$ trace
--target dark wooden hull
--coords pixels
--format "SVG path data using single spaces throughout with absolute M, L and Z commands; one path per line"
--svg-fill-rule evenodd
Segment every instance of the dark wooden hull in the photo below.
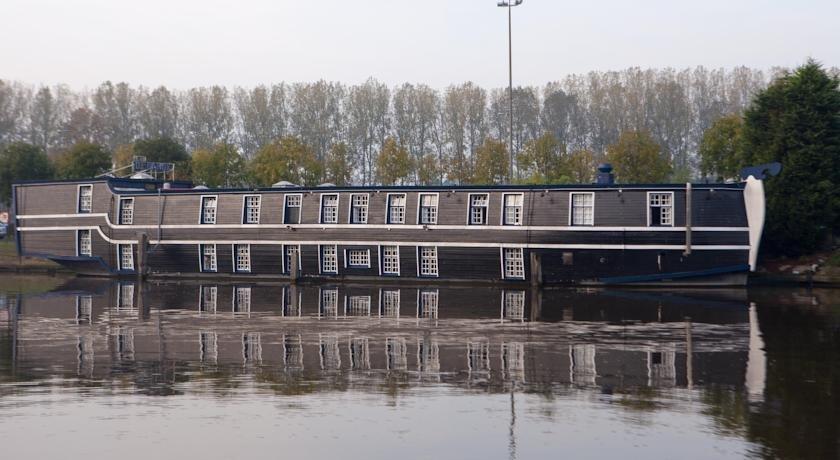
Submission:
M 743 285 L 756 253 L 742 187 L 729 184 L 688 188 L 679 186 L 569 187 L 422 188 L 276 189 L 253 191 L 171 191 L 132 189 L 126 184 L 106 180 L 90 182 L 93 192 L 91 212 L 81 214 L 76 208 L 79 182 L 58 182 L 16 185 L 14 191 L 18 243 L 21 254 L 49 258 L 85 275 L 130 276 L 182 277 L 287 280 L 293 276 L 283 257 L 285 247 L 299 247 L 300 255 L 295 278 L 302 281 L 381 280 L 387 282 L 479 282 L 523 284 Z M 672 227 L 651 227 L 646 201 L 651 190 L 673 194 Z M 571 225 L 570 193 L 593 193 L 594 223 L 583 227 Z M 467 225 L 469 195 L 479 193 L 488 195 L 487 225 Z M 434 225 L 419 224 L 418 194 L 431 193 L 438 197 L 438 222 Z M 515 226 L 503 225 L 503 201 L 506 194 L 523 195 L 522 222 Z M 406 194 L 406 223 L 387 223 L 387 196 L 395 193 Z M 338 223 L 319 224 L 320 195 L 339 195 Z M 350 194 L 368 194 L 367 224 L 349 224 Z M 243 224 L 243 196 L 260 195 L 262 213 L 258 224 Z M 209 194 L 218 198 L 217 221 L 210 225 L 200 223 L 201 197 Z M 431 276 L 422 273 L 418 259 L 421 247 L 436 247 L 437 273 Z M 300 223 L 285 224 L 284 195 L 301 195 Z M 382 273 L 383 246 L 399 246 L 399 274 Z M 507 247 L 521 250 L 522 273 L 513 276 L 506 272 L 503 252 Z M 322 266 L 321 247 L 335 245 L 338 273 L 325 273 Z M 119 198 L 133 198 L 133 218 L 131 224 L 119 224 Z M 217 265 L 210 273 L 201 265 L 201 244 L 214 246 Z M 248 245 L 248 271 L 235 271 L 234 245 Z M 352 249 L 369 253 L 369 266 L 351 266 L 346 259 Z M 91 255 L 79 256 L 79 230 L 91 231 Z M 120 267 L 118 245 L 131 246 L 133 268 Z

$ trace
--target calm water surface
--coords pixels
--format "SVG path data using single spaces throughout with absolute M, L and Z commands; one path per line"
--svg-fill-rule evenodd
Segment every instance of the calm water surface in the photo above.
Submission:
M 8 279 L 0 283 L 0 434 L 4 458 L 390 458 L 745 458 L 840 458 L 840 297 L 837 291 L 747 290 L 669 292 L 620 290 L 509 290 L 478 288 L 339 285 L 310 286 L 116 282 L 75 278 L 44 293 L 31 294 L 30 284 Z

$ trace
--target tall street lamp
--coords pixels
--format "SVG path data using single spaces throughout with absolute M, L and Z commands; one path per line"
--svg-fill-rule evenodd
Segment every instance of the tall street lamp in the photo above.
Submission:
M 509 175 L 508 179 L 509 183 L 513 182 L 513 163 L 514 159 L 513 154 L 513 109 L 512 76 L 512 28 L 511 13 L 512 7 L 522 4 L 523 0 L 504 1 L 504 0 L 497 3 L 497 7 L 504 7 L 508 9 L 509 41 L 509 120 L 510 124 L 509 129 Z

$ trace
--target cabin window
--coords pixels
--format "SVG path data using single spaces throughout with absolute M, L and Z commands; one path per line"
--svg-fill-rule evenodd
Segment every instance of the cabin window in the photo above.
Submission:
M 91 230 L 78 230 L 77 237 L 78 241 L 77 246 L 77 256 L 83 256 L 88 257 L 92 256 L 92 243 Z
M 400 304 L 400 290 L 383 290 L 381 294 L 381 307 L 380 315 L 386 317 L 399 318 Z
M 285 195 L 284 224 L 300 224 L 301 218 L 302 199 L 302 195 L 299 194 Z
M 325 223 L 330 224 L 338 222 L 338 207 L 339 199 L 338 195 L 330 194 L 332 195 L 322 195 L 321 212 L 321 223 Z
M 199 311 L 205 313 L 215 313 L 217 308 L 218 289 L 217 286 L 201 286 L 201 291 L 199 307 Z
M 92 210 L 92 185 L 80 185 L 78 191 L 78 213 L 90 213 Z
M 133 222 L 134 198 L 121 198 L 119 201 L 119 225 L 131 225 Z
M 523 205 L 523 194 L 506 194 L 504 197 L 503 225 L 522 225 Z
M 298 273 L 301 269 L 300 264 L 300 245 L 284 245 L 284 268 L 285 273 L 291 274 L 293 264 L 297 264 Z
M 388 275 L 400 275 L 400 267 L 399 246 L 382 246 L 382 273 Z
M 131 244 L 119 244 L 118 247 L 119 270 L 134 270 L 134 266 L 133 247 Z
M 251 262 L 250 245 L 246 244 L 237 244 L 233 246 L 234 260 L 234 266 L 235 272 L 251 272 Z
M 366 268 L 370 268 L 370 251 L 368 250 L 351 249 L 347 251 L 347 263 L 349 267 L 358 268 L 362 267 Z
M 260 218 L 261 196 L 257 195 L 248 195 L 244 197 L 244 209 L 243 216 L 245 224 L 259 224 Z
M 217 215 L 217 197 L 213 196 L 207 196 L 201 198 L 201 224 L 215 224 Z
M 437 247 L 419 247 L 419 268 L 420 276 L 438 276 L 438 270 Z
M 418 310 L 417 314 L 418 318 L 438 319 L 439 293 L 437 290 L 421 290 L 418 294 Z
M 338 315 L 338 289 L 325 289 L 320 291 L 320 304 L 319 313 L 323 316 L 332 316 L 334 317 Z
M 524 273 L 523 248 L 503 248 L 503 255 L 504 278 L 509 279 L 524 279 Z
M 648 193 L 649 209 L 649 226 L 673 226 L 673 192 L 662 192 L 652 193 Z
M 251 307 L 251 287 L 234 287 L 233 303 L 233 307 L 232 309 L 234 313 L 250 313 Z
M 388 224 L 405 224 L 406 208 L 406 194 L 394 194 L 388 196 Z
M 424 225 L 428 225 L 437 224 L 438 204 L 438 194 L 420 194 L 419 201 L 419 224 Z
M 489 199 L 487 194 L 471 194 L 469 197 L 470 206 L 469 211 L 469 219 L 468 223 L 471 225 L 486 225 L 487 223 L 488 209 Z
M 217 272 L 217 258 L 216 245 L 210 244 L 200 244 L 201 260 L 201 272 Z
M 570 199 L 571 205 L 571 225 L 576 226 L 590 226 L 594 225 L 594 193 L 571 193 Z
M 368 220 L 368 212 L 369 194 L 351 194 L 351 204 L 350 223 L 355 224 L 365 224 Z
M 320 247 L 321 263 L 321 273 L 337 273 L 338 271 L 337 249 L 336 245 L 325 245 Z

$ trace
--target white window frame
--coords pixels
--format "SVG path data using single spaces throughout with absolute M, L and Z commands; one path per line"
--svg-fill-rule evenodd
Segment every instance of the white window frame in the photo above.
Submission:
M 439 268 L 438 248 L 435 246 L 417 246 L 417 277 L 426 277 L 433 278 L 439 276 Z M 434 273 L 423 273 L 423 249 L 430 249 L 434 251 Z
M 80 229 L 76 231 L 76 253 L 77 257 L 92 257 L 93 253 L 92 240 L 92 230 L 88 229 Z M 88 246 L 88 252 L 83 254 L 82 249 L 82 236 L 83 232 L 87 234 Z
M 323 193 L 320 195 L 319 206 L 319 223 L 324 224 L 337 224 L 339 220 L 340 198 L 340 194 L 336 193 Z M 328 222 L 324 221 L 324 202 L 325 198 L 334 196 L 336 198 L 335 213 L 335 217 L 334 221 Z
M 252 270 L 251 244 L 232 244 L 232 251 L 233 273 L 250 273 Z M 243 247 L 247 248 L 247 268 L 239 269 L 238 250 L 239 247 Z
M 646 203 L 647 225 L 648 227 L 652 227 L 651 216 L 651 207 L 670 208 L 670 224 L 663 224 L 661 223 L 657 226 L 664 227 L 673 227 L 675 219 L 675 197 L 673 191 L 648 191 L 646 195 Z M 670 195 L 670 205 L 666 206 L 660 205 L 655 206 L 651 204 L 652 195 Z M 660 221 L 661 219 L 661 213 L 660 215 Z
M 500 224 L 506 226 L 521 226 L 524 219 L 524 193 L 504 193 L 502 197 L 501 215 L 500 220 Z M 521 203 L 518 207 L 519 211 L 518 221 L 513 223 L 506 223 L 507 205 L 507 198 L 510 196 L 517 196 L 521 199 Z
M 218 249 L 216 244 L 199 244 L 198 246 L 199 272 L 204 273 L 216 273 L 218 270 Z M 204 251 L 205 247 L 213 247 L 213 265 L 212 269 L 209 269 L 204 266 Z
M 351 224 L 363 225 L 368 223 L 369 217 L 370 193 L 351 193 L 350 196 L 349 202 L 348 223 Z M 359 208 L 363 209 L 363 213 L 364 219 L 358 222 L 353 222 L 353 211 L 356 206 L 354 204 L 354 197 L 364 197 L 366 201 L 364 205 L 360 205 Z
M 490 193 L 488 192 L 482 193 L 468 193 L 467 208 L 466 225 L 471 226 L 484 226 L 489 225 L 490 194 Z M 478 207 L 483 207 L 485 211 L 484 216 L 484 223 L 472 223 L 472 216 L 473 206 L 472 202 L 473 196 L 479 196 L 481 195 L 486 196 L 486 204 L 483 206 L 475 206 Z
M 407 223 L 407 193 L 387 193 L 386 198 L 386 223 L 390 225 L 401 225 Z M 396 207 L 393 207 L 391 200 L 395 197 L 402 197 L 403 201 L 402 210 L 402 219 L 399 221 L 395 221 L 392 217 L 392 209 Z
M 134 257 L 134 253 L 133 244 L 117 244 L 117 256 L 118 268 L 120 271 L 131 270 L 135 270 Z M 130 255 L 131 255 L 129 264 L 124 264 L 125 261 L 122 256 L 124 246 L 130 248 Z
M 401 264 L 400 253 L 400 245 L 378 245 L 379 261 L 379 274 L 386 276 L 400 276 L 400 268 Z M 386 265 L 385 260 L 386 256 L 385 252 L 386 248 L 396 248 L 396 271 L 386 271 Z
M 292 194 L 284 194 L 283 203 L 283 211 L 282 220 L 283 224 L 292 225 L 300 224 L 302 221 L 302 212 L 303 194 L 297 193 Z M 297 207 L 299 210 L 297 223 L 292 223 L 286 222 L 286 216 L 288 207 Z M 288 201 L 289 197 L 297 197 L 299 201 L 299 206 L 289 206 Z
M 595 208 L 595 192 L 570 192 L 569 195 L 568 220 L 569 226 L 585 227 L 589 227 L 594 226 Z M 590 195 L 592 198 L 592 223 L 576 224 L 574 222 L 574 195 Z
M 80 214 L 88 214 L 92 212 L 93 204 L 93 184 L 79 184 L 77 187 L 77 206 L 76 211 Z M 90 190 L 90 201 L 89 205 L 87 209 L 83 209 L 82 204 L 82 189 Z
M 133 197 L 120 197 L 118 203 L 118 225 L 132 225 L 133 223 L 134 207 L 135 201 Z M 125 217 L 125 212 L 124 203 L 131 203 L 130 211 L 126 220 Z
M 338 274 L 338 254 L 337 245 L 318 245 L 319 271 L 320 274 Z M 334 263 L 335 269 L 334 271 L 325 270 L 324 261 L 325 263 L 324 252 L 324 248 L 331 248 L 335 251 L 333 256 L 335 259 Z
M 242 223 L 245 225 L 256 225 L 260 223 L 261 213 L 261 195 L 252 194 L 243 195 L 242 214 Z M 249 221 L 249 217 L 248 212 L 250 208 L 247 204 L 249 198 L 257 198 L 256 213 L 256 221 L 254 222 Z
M 440 200 L 439 196 L 439 192 L 424 192 L 418 194 L 417 215 L 417 225 L 437 225 L 439 221 L 439 204 Z M 435 218 L 433 223 L 422 223 L 422 208 L 424 207 L 422 204 L 423 196 L 433 196 L 435 201 L 435 206 L 432 206 L 435 210 L 434 214 Z
M 525 278 L 524 249 L 520 247 L 501 247 L 500 251 L 502 274 L 502 279 L 520 280 L 524 280 Z M 517 272 L 508 272 L 508 258 L 505 251 L 518 251 L 518 256 L 519 268 L 521 268 L 521 275 L 517 274 Z
M 353 248 L 349 249 L 344 249 L 344 262 L 345 268 L 370 268 L 371 264 L 370 249 L 364 249 Z M 351 263 L 355 252 L 361 254 L 363 254 L 361 263 Z
M 218 221 L 218 217 L 219 201 L 218 195 L 201 195 L 200 200 L 199 209 L 200 207 L 198 223 L 201 225 L 214 225 Z M 213 222 L 205 222 L 205 200 L 210 198 L 215 199 L 215 210 L 213 214 Z

